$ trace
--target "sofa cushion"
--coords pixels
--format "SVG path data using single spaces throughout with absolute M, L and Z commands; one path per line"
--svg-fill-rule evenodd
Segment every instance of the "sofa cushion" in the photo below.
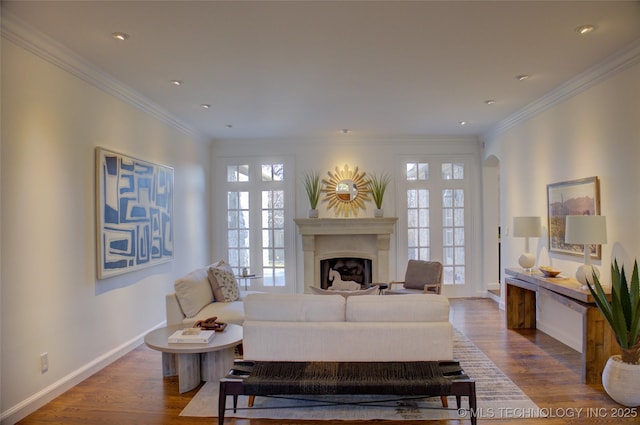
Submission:
M 261 293 L 247 295 L 245 299 L 245 321 L 282 321 L 305 322 L 332 322 L 336 321 L 343 322 L 345 318 L 345 297 L 338 295 L 331 295 L 323 296 L 307 294 L 275 294 Z
M 352 322 L 449 322 L 449 301 L 445 296 L 433 294 L 407 294 L 409 295 L 352 297 L 346 298 L 346 320 Z
M 174 284 L 175 293 L 181 308 L 186 317 L 190 318 L 195 316 L 202 308 L 213 301 L 213 293 L 209 281 L 206 268 L 202 268 L 193 271 L 175 281 Z
M 434 361 L 448 359 L 453 359 L 453 326 L 448 322 L 347 322 L 297 322 L 245 321 L 243 327 L 243 341 L 244 359 L 264 361 L 361 361 L 381 362 L 392 361 Z M 363 297 L 348 297 L 349 300 Z
M 183 325 L 188 326 L 192 326 L 198 320 L 203 320 L 212 317 L 217 317 L 219 321 L 232 324 L 242 325 L 244 321 L 244 306 L 242 301 L 235 301 L 233 302 L 217 302 L 211 303 L 203 308 L 196 316 L 190 319 L 185 318 L 183 321 Z
M 217 301 L 231 302 L 239 300 L 240 292 L 234 273 L 230 267 L 220 266 L 222 267 L 209 267 L 209 273 L 212 279 L 210 279 L 212 291 L 218 295 L 222 295 L 222 299 L 216 298 Z
M 374 294 L 378 293 L 379 289 L 378 285 L 374 285 L 366 289 L 358 290 L 342 290 L 324 289 L 314 286 L 310 287 L 312 294 L 321 295 L 341 295 L 344 297 L 362 295 L 367 295 Z

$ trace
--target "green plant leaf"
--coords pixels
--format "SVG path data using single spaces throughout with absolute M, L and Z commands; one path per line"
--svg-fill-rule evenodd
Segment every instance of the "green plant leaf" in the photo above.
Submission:
M 309 201 L 311 209 L 316 209 L 320 197 L 322 185 L 321 186 L 320 176 L 319 172 L 315 171 L 309 171 L 304 174 L 304 185 Z
M 622 348 L 629 348 L 628 341 L 628 336 L 626 322 L 623 311 L 621 298 L 620 297 L 620 286 L 618 283 L 617 287 L 612 284 L 611 304 L 612 308 L 611 309 L 614 323 L 613 326 L 614 332 Z
M 615 330 L 614 322 L 610 304 L 609 303 L 602 287 L 598 277 L 594 272 L 593 277 L 593 285 L 587 280 L 588 287 L 596 304 L 611 327 Z M 613 271 L 613 265 L 612 268 Z
M 597 275 L 593 273 L 593 284 L 588 282 L 588 288 L 594 299 L 596 304 L 609 324 L 622 350 L 623 354 L 631 352 L 635 354 L 623 356 L 624 361 L 634 364 L 640 363 L 640 314 L 640 281 L 637 262 L 635 260 L 630 283 L 627 282 L 627 277 L 624 267 L 618 267 L 617 259 L 611 265 L 611 296 L 609 302 Z
M 619 276 L 619 279 L 617 287 L 619 288 L 619 293 L 623 316 L 625 321 L 625 325 L 627 329 L 631 329 L 632 315 L 631 317 L 632 311 L 631 300 L 629 290 L 625 273 L 624 267 L 623 267 Z M 616 264 L 617 267 L 617 261 Z
M 371 193 L 372 198 L 375 204 L 378 209 L 382 208 L 382 204 L 383 200 L 387 187 L 391 180 L 390 176 L 386 173 L 380 175 L 372 174 L 370 179 L 367 184 L 368 187 Z
M 632 346 L 633 345 L 640 343 L 640 282 L 637 261 L 635 261 L 632 276 L 630 287 L 630 295 L 632 307 L 632 320 L 630 328 L 630 335 L 629 339 Z

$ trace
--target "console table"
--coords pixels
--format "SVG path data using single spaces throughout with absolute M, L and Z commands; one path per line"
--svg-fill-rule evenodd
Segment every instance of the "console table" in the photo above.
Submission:
M 536 328 L 536 294 L 543 294 L 553 299 L 562 305 L 581 314 L 583 327 L 582 342 L 581 371 L 582 382 L 589 384 L 600 384 L 602 372 L 609 357 L 620 352 L 619 347 L 608 323 L 602 315 L 588 289 L 581 289 L 581 285 L 576 279 L 564 277 L 547 278 L 538 271 L 528 272 L 518 269 L 505 269 L 506 299 L 506 324 L 508 329 Z

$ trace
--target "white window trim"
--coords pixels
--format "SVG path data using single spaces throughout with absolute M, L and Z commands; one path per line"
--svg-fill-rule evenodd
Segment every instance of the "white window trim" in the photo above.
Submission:
M 226 156 L 216 158 L 213 176 L 213 193 L 211 207 L 213 218 L 212 244 L 213 248 L 214 261 L 220 259 L 228 260 L 227 241 L 227 190 L 246 190 L 250 192 L 250 253 L 252 261 L 252 273 L 260 274 L 262 260 L 261 194 L 265 187 L 275 189 L 273 182 L 262 182 L 260 178 L 262 164 L 273 164 L 280 163 L 284 165 L 284 182 L 274 182 L 279 188 L 285 191 L 284 216 L 285 224 L 284 228 L 285 236 L 285 285 L 281 287 L 263 286 L 261 278 L 251 280 L 251 289 L 273 292 L 295 292 L 296 284 L 296 266 L 295 241 L 296 231 L 294 219 L 295 203 L 295 171 L 294 162 L 291 157 L 268 157 Z M 249 182 L 227 182 L 227 165 L 249 164 L 250 174 Z
M 435 261 L 442 261 L 443 251 L 442 190 L 450 188 L 463 188 L 465 193 L 465 285 L 446 285 L 447 296 L 477 296 L 480 291 L 473 276 L 479 276 L 478 272 L 480 257 L 478 253 L 479 227 L 480 219 L 475 217 L 481 214 L 479 193 L 480 189 L 480 176 L 474 155 L 456 154 L 449 155 L 443 154 L 434 155 L 424 154 L 425 155 L 398 156 L 395 175 L 396 185 L 396 214 L 398 218 L 396 237 L 396 248 L 397 279 L 402 280 L 408 262 L 407 243 L 407 224 L 406 190 L 410 188 L 428 188 L 430 193 L 430 205 L 431 259 Z M 421 181 L 406 181 L 406 162 L 422 162 L 429 163 L 429 184 L 420 186 Z M 465 167 L 464 180 L 441 180 L 441 163 L 462 163 Z

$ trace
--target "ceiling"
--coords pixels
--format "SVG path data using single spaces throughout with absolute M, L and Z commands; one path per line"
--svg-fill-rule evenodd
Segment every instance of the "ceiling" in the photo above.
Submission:
M 494 128 L 496 124 L 623 48 L 640 39 L 640 1 L 316 1 L 47 1 L 3 1 L 3 19 L 11 14 L 65 46 L 207 138 L 220 139 L 253 138 L 329 138 L 349 128 L 351 136 L 369 137 L 478 136 Z M 582 36 L 575 28 L 586 23 L 596 26 L 595 31 Z M 131 35 L 126 41 L 117 41 L 110 35 L 117 30 Z M 531 77 L 521 82 L 515 76 L 525 74 Z M 170 80 L 183 80 L 182 86 L 171 85 Z

